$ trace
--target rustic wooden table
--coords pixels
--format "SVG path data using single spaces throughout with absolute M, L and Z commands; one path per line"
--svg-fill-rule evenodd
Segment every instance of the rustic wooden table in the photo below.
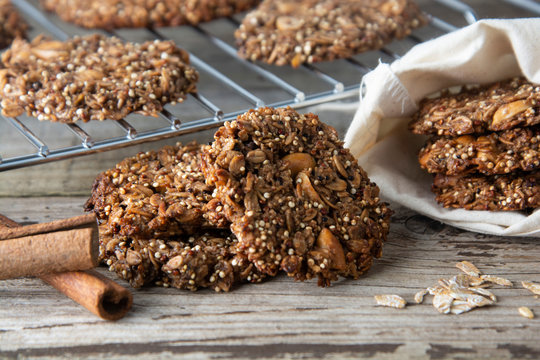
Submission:
M 153 287 L 133 291 L 135 305 L 125 318 L 116 322 L 107 322 L 99 319 L 40 280 L 31 278 L 0 281 L 0 358 L 168 358 L 173 357 L 191 359 L 215 358 L 226 359 L 307 358 L 440 359 L 449 358 L 472 359 L 484 358 L 499 359 L 521 358 L 532 359 L 540 357 L 540 319 L 529 320 L 518 315 L 517 308 L 526 305 L 540 314 L 540 302 L 518 284 L 522 280 L 540 280 L 538 238 L 505 238 L 464 232 L 431 220 L 404 208 L 394 206 L 396 213 L 393 218 L 389 237 L 384 249 L 384 255 L 367 274 L 357 281 L 341 280 L 329 288 L 318 288 L 315 281 L 299 283 L 283 275 L 261 284 L 240 286 L 229 293 L 216 293 L 207 290 L 193 292 Z M 458 273 L 454 263 L 467 259 L 487 273 L 508 278 L 516 283 L 513 288 L 493 288 L 499 300 L 494 306 L 477 309 L 462 315 L 441 315 L 429 303 L 410 305 L 401 310 L 377 307 L 372 296 L 385 293 L 401 295 L 411 303 L 417 291 Z M 14 220 L 24 222 L 45 221 L 79 214 L 86 197 L 0 197 L 0 209 Z M 111 278 L 116 278 L 103 267 L 100 272 Z
M 261 284 L 240 286 L 229 293 L 216 293 L 207 290 L 193 292 L 151 287 L 133 291 L 135 306 L 125 318 L 116 322 L 104 322 L 38 279 L 28 278 L 0 281 L 0 358 L 126 358 L 247 359 L 330 358 L 417 359 L 540 358 L 540 319 L 528 320 L 518 315 L 517 307 L 528 306 L 540 315 L 540 301 L 519 285 L 521 280 L 540 281 L 540 248 L 534 238 L 505 238 L 460 231 L 393 204 L 395 212 L 383 256 L 359 281 L 342 280 L 325 289 L 317 287 L 315 281 L 299 283 L 282 275 Z M 194 139 L 210 141 L 212 132 L 208 131 L 180 138 L 0 173 L 0 212 L 23 224 L 48 221 L 81 214 L 82 206 L 89 194 L 92 181 L 98 172 L 110 167 L 126 156 L 180 140 L 184 142 Z M 493 291 L 498 297 L 497 304 L 457 316 L 439 314 L 428 301 L 420 305 L 412 304 L 401 310 L 377 307 L 373 298 L 376 294 L 399 294 L 410 302 L 417 291 L 458 273 L 454 265 L 460 260 L 469 260 L 487 273 L 508 278 L 514 282 L 513 288 L 495 287 Z M 477 0 L 468 2 L 482 9 L 481 17 L 499 16 L 514 17 L 527 15 L 499 2 Z M 6 122 L 0 122 L 0 147 L 16 153 L 28 146 Z M 40 124 L 37 133 L 46 139 L 61 140 L 63 134 L 55 124 Z M 430 1 L 418 1 L 438 17 L 448 15 Z M 333 121 L 342 135 L 349 123 Z M 117 278 L 103 267 L 100 272 L 112 279 Z M 212 96 L 224 91 L 220 88 L 211 88 Z M 256 87 L 258 79 L 244 79 Z M 332 118 L 332 113 L 320 116 L 327 121 Z M 462 18 L 455 25 L 464 26 Z

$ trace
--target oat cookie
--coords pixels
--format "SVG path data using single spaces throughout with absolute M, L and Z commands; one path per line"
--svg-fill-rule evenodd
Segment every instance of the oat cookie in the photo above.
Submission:
M 352 0 L 264 0 L 258 8 L 248 14 L 235 34 L 240 56 L 253 61 L 258 60 L 277 65 L 289 64 L 296 67 L 303 63 L 311 63 L 350 57 L 361 52 L 377 49 L 392 41 L 406 36 L 415 28 L 425 24 L 426 20 L 417 6 L 412 0 L 368 0 L 364 1 Z
M 437 174 L 434 179 L 432 189 L 436 196 L 437 201 L 445 207 L 450 208 L 464 208 L 470 210 L 490 210 L 495 211 L 506 210 L 521 210 L 538 208 L 540 205 L 540 171 L 536 170 L 528 173 L 514 173 L 506 175 L 501 175 L 485 176 L 474 174 L 462 176 L 448 176 L 441 174 Z
M 185 145 L 167 146 L 157 151 L 149 151 L 124 160 L 111 169 L 100 174 L 94 183 L 92 195 L 85 205 L 86 211 L 94 211 L 100 223 L 100 259 L 121 277 L 137 287 L 152 283 L 194 290 L 200 287 L 210 287 L 218 291 L 228 291 L 233 283 L 244 281 L 258 282 L 263 278 L 248 260 L 236 250 L 236 238 L 228 231 L 209 224 L 204 217 L 204 207 L 212 198 L 213 188 L 207 185 L 200 169 L 200 152 L 203 147 L 195 142 Z M 226 224 L 214 215 L 213 219 L 222 227 Z
M 84 37 L 76 37 L 65 42 L 49 40 L 41 36 L 30 42 L 18 39 L 2 56 L 3 63 L 0 67 L 0 93 L 3 116 L 17 116 L 25 112 L 41 120 L 69 123 L 77 121 L 102 120 L 109 119 L 118 120 L 133 112 L 156 117 L 165 103 L 182 101 L 188 93 L 196 92 L 195 84 L 198 79 L 198 73 L 189 64 L 189 56 L 186 52 L 178 48 L 170 41 L 157 41 L 140 44 L 124 42 L 117 38 L 109 38 L 98 34 Z
M 0 0 L 0 49 L 8 47 L 15 38 L 19 37 L 23 38 L 25 36 L 28 26 L 24 20 L 15 9 L 12 4 L 10 0 Z
M 63 20 L 74 23 L 87 28 L 103 28 L 107 29 L 120 28 L 175 26 L 189 24 L 193 25 L 222 17 L 230 16 L 236 13 L 250 9 L 257 4 L 260 0 L 167 0 L 163 1 L 131 0 L 41 0 L 41 4 L 46 10 L 56 12 Z
M 455 94 L 445 91 L 437 98 L 421 100 L 420 110 L 414 114 L 409 127 L 412 132 L 418 134 L 432 134 L 456 136 L 475 133 L 482 133 L 488 131 L 500 131 L 518 127 L 532 126 L 540 123 L 540 87 L 521 77 L 478 87 L 463 87 L 459 93 Z
M 454 175 L 464 173 L 478 172 L 489 175 L 509 173 L 518 170 L 529 171 L 540 168 L 540 126 L 526 128 L 519 128 L 498 132 L 488 133 L 479 136 L 469 135 L 463 135 L 459 137 L 436 137 L 431 139 L 421 150 L 419 154 L 419 160 L 421 167 L 431 173 L 443 173 L 447 175 Z
M 344 149 L 335 129 L 323 123 L 313 114 L 300 114 L 291 108 L 260 108 L 241 115 L 234 121 L 228 122 L 216 132 L 214 144 L 204 153 L 203 171 L 209 184 L 216 186 L 215 199 L 208 204 L 208 209 L 223 214 L 232 223 L 231 228 L 239 241 L 238 247 L 262 273 L 273 275 L 280 269 L 299 281 L 319 276 L 319 285 L 326 286 L 340 275 L 355 278 L 369 269 L 374 257 L 379 257 L 388 231 L 390 212 L 385 203 L 380 203 L 378 187 L 370 181 L 349 150 Z

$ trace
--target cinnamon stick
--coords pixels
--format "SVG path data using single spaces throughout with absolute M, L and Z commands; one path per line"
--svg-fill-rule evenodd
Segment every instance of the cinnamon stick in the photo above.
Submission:
M 49 273 L 78 270 L 86 270 L 98 266 L 98 230 L 94 214 L 89 218 L 85 214 L 84 218 L 79 217 L 41 224 L 26 226 L 0 229 L 0 252 L 0 280 L 24 276 L 36 276 Z M 75 229 L 69 229 L 74 225 Z M 69 230 L 55 231 L 59 229 Z
M 132 306 L 132 295 L 130 291 L 102 275 L 94 270 L 88 270 L 84 271 L 76 271 L 52 274 L 48 274 L 40 276 L 42 280 L 48 283 L 96 315 L 107 320 L 117 320 L 125 316 Z
M 96 219 L 94 214 L 87 214 L 65 219 L 63 219 L 45 223 L 33 224 L 34 225 L 21 226 L 5 216 L 1 215 L 0 222 L 5 221 L 11 222 L 13 224 L 7 228 L 0 229 L 0 240 L 3 240 L 17 238 L 33 235 L 49 233 L 60 230 L 70 230 L 96 225 Z
M 39 276 L 41 279 L 54 287 L 101 318 L 108 320 L 117 320 L 123 317 L 128 312 L 132 305 L 132 296 L 131 292 L 93 270 L 77 271 L 54 273 Z M 21 227 L 18 223 L 0 214 L 0 231 L 6 231 Z

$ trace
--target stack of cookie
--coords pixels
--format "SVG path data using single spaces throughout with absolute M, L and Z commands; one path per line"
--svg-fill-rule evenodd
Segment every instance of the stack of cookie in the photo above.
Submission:
M 191 289 L 206 287 L 219 291 L 228 291 L 233 284 L 244 281 L 258 282 L 281 271 L 299 281 L 318 277 L 320 286 L 327 286 L 339 276 L 357 278 L 370 268 L 374 257 L 380 257 L 387 234 L 391 212 L 378 196 L 379 190 L 339 139 L 336 130 L 323 123 L 313 114 L 300 114 L 290 108 L 263 108 L 249 111 L 219 129 L 211 146 L 203 146 L 193 143 L 186 146 L 167 147 L 158 151 L 143 153 L 123 161 L 114 168 L 99 175 L 94 184 L 92 195 L 85 208 L 95 212 L 100 222 L 100 256 L 110 269 L 136 287 L 149 284 Z
M 540 99 L 540 88 L 523 78 L 516 78 L 479 87 L 464 88 L 458 93 L 443 92 L 438 98 L 424 99 L 420 104 L 420 110 L 414 115 L 409 127 L 414 134 L 435 134 L 419 152 L 419 161 L 422 168 L 435 175 L 432 190 L 436 195 L 436 200 L 445 207 L 475 210 L 524 210 L 536 208 L 540 206 Z

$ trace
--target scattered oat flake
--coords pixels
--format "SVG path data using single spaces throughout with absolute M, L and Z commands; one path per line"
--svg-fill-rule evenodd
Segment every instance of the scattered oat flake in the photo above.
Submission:
M 453 314 L 458 315 L 471 310 L 475 307 L 471 305 L 466 301 L 458 300 L 454 300 L 450 309 L 450 312 Z
M 510 280 L 503 278 L 495 276 L 489 275 L 481 275 L 480 279 L 481 278 L 484 281 L 492 283 L 503 286 L 512 286 L 513 284 Z
M 518 310 L 519 314 L 524 317 L 529 319 L 533 319 L 535 316 L 533 312 L 530 308 L 523 306 L 524 307 L 519 307 Z
M 384 294 L 386 295 L 376 295 L 374 296 L 375 300 L 377 303 L 377 305 L 396 308 L 400 308 L 398 309 L 404 308 L 407 303 L 403 298 L 397 295 L 388 295 Z
M 441 313 L 446 314 L 450 313 L 452 304 L 454 300 L 454 299 L 450 294 L 443 292 L 440 292 L 436 293 L 433 299 L 433 306 Z
M 522 281 L 522 286 L 527 289 L 533 293 L 537 295 L 540 295 L 540 284 L 532 282 L 524 281 Z
M 425 296 L 428 292 L 428 289 L 422 289 L 415 294 L 414 299 L 417 304 L 419 304 L 423 302 Z
M 481 273 L 479 269 L 474 265 L 471 263 L 467 261 L 461 261 L 456 264 L 456 267 L 468 275 L 476 277 L 479 277 Z

